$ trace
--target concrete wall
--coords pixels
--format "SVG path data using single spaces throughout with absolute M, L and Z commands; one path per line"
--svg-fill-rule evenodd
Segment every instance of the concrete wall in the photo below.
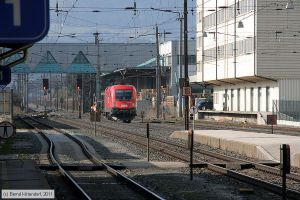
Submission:
M 269 81 L 264 82 L 260 82 L 255 84 L 246 83 L 248 84 L 230 85 L 218 86 L 214 87 L 214 95 L 218 95 L 218 102 L 214 101 L 214 109 L 220 111 L 224 110 L 223 107 L 225 103 L 225 91 L 227 88 L 227 111 L 243 111 L 248 112 L 253 111 L 268 112 L 272 112 L 272 101 L 279 99 L 279 90 L 277 82 Z M 267 87 L 269 87 L 269 96 L 268 105 L 267 104 Z M 238 102 L 238 89 L 240 89 L 240 97 Z M 251 88 L 253 88 L 253 98 L 251 98 Z M 260 101 L 259 98 L 259 87 L 260 89 Z M 252 105 L 254 106 L 251 106 L 251 101 L 253 102 Z M 239 104 L 239 109 L 237 108 Z M 251 107 L 253 108 L 251 111 Z M 267 109 L 268 106 L 268 110 Z
M 300 22 L 300 17 L 299 13 L 300 5 L 300 1 L 293 1 L 295 8 L 292 10 L 285 9 L 287 1 L 263 0 L 265 1 L 257 1 L 258 12 L 257 13 L 257 42 L 258 46 L 257 53 L 257 64 L 258 66 L 257 71 L 258 75 L 280 79 L 285 78 L 300 78 L 300 50 L 299 52 L 300 40 L 299 30 Z
M 279 83 L 280 92 L 279 99 L 280 100 L 298 101 L 300 101 L 300 79 L 280 79 L 278 83 Z

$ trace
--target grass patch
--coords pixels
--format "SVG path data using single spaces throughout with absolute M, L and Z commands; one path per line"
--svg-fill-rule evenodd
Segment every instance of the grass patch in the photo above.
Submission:
M 12 149 L 12 144 L 14 143 L 13 138 L 7 138 L 9 139 L 5 139 L 3 144 L 2 145 L 0 149 L 0 154 L 3 155 L 10 154 Z

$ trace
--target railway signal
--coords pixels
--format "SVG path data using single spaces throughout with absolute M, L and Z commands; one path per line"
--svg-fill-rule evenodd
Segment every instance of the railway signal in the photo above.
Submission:
M 82 86 L 82 78 L 78 76 L 77 79 L 76 88 L 79 92 L 81 90 Z
M 49 83 L 48 79 L 43 79 L 43 90 L 46 91 L 49 89 Z

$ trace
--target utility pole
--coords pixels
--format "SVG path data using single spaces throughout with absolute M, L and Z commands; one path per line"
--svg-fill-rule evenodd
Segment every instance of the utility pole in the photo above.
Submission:
M 101 76 L 100 61 L 100 47 L 99 49 L 100 42 L 99 37 L 100 33 L 96 32 L 95 34 L 94 32 L 95 39 L 95 43 L 97 46 L 97 63 L 96 80 L 96 94 L 97 100 L 101 101 L 101 87 L 100 83 L 101 85 L 100 78 L 101 80 L 100 74 Z
M 28 112 L 28 99 L 29 87 L 28 89 L 29 76 L 27 72 L 25 75 L 25 96 L 26 94 L 25 99 L 25 110 L 27 114 Z
M 59 90 L 58 92 L 59 89 L 58 84 L 58 80 L 56 83 L 56 111 L 58 111 L 59 107 Z
M 50 106 L 49 106 L 51 110 L 52 108 L 52 80 L 51 76 L 52 78 L 51 73 L 50 71 L 49 85 L 49 89 L 50 93 L 49 91 L 50 97 Z
M 184 73 L 185 83 L 185 87 L 189 87 L 188 67 L 188 40 L 187 19 L 188 15 L 187 6 L 187 0 L 184 0 L 184 61 L 185 59 L 184 67 L 185 75 Z M 189 130 L 189 107 L 188 109 L 189 103 L 189 96 L 185 96 L 185 130 Z
M 78 109 L 79 113 L 78 119 L 79 118 L 80 120 L 82 118 L 81 115 L 81 110 L 82 104 L 81 100 L 82 102 L 81 95 L 82 97 L 81 93 L 81 89 L 79 90 L 78 91 L 79 105 Z
M 179 75 L 178 81 L 179 95 L 178 94 L 179 102 L 179 116 L 181 119 L 183 115 L 182 114 L 182 88 L 180 86 L 179 81 L 181 77 L 182 79 L 182 63 L 183 65 L 182 59 L 183 61 L 182 56 L 182 23 L 183 19 L 181 15 L 180 14 L 179 12 L 180 29 L 180 47 L 179 64 L 179 71 L 178 69 Z
M 63 110 L 63 103 L 62 98 L 63 100 L 63 83 L 62 72 L 60 75 L 61 80 L 60 81 L 60 87 L 61 91 L 60 100 L 61 110 Z
M 157 52 L 157 56 L 156 61 L 157 59 L 156 76 L 156 118 L 159 119 L 160 111 L 161 98 L 160 85 L 161 85 L 160 78 L 161 74 L 160 76 L 161 69 L 160 71 L 160 63 L 159 46 L 159 39 L 158 26 L 156 26 L 156 42 Z

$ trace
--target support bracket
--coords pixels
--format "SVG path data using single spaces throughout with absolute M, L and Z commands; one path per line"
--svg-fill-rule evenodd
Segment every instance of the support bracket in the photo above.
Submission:
M 20 58 L 6 65 L 6 66 L 11 67 L 12 67 L 21 63 L 25 61 L 27 56 L 27 52 L 28 48 L 32 47 L 34 45 L 32 44 L 21 44 L 23 45 L 18 45 L 14 46 L 8 51 L 4 52 L 0 54 L 0 61 L 1 61 L 20 52 L 23 52 L 23 56 Z

